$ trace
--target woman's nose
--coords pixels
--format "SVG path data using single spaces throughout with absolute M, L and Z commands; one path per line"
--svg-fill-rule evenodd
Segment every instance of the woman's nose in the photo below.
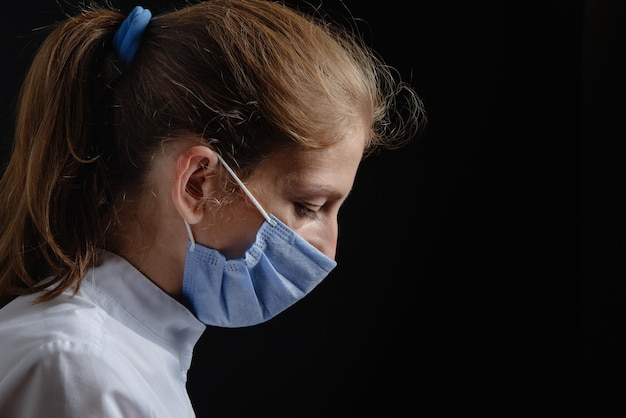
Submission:
M 317 249 L 328 257 L 334 259 L 336 255 L 337 242 L 338 238 L 338 223 L 336 217 L 331 220 L 320 224 L 313 234 L 304 238 Z

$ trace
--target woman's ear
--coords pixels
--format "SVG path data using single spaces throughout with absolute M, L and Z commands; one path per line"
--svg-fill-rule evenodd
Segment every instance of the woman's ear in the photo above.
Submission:
M 190 224 L 195 224 L 201 221 L 204 214 L 204 203 L 217 183 L 211 180 L 215 176 L 219 162 L 217 155 L 212 149 L 206 146 L 196 145 L 187 149 L 178 156 L 176 166 L 175 178 L 172 184 L 172 197 L 174 205 L 183 218 Z

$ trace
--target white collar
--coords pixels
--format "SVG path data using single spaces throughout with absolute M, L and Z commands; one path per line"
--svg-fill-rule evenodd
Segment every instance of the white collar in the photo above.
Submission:
M 206 328 L 186 307 L 166 293 L 123 258 L 110 252 L 103 251 L 98 265 L 88 271 L 83 280 L 84 284 L 96 291 L 95 296 L 104 304 L 103 308 L 114 318 L 144 337 L 163 346 L 180 359 L 181 367 L 189 369 L 194 346 Z

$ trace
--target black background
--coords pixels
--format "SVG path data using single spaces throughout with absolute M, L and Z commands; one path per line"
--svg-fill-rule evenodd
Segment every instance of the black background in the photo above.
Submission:
M 624 247 L 626 243 L 623 195 L 624 90 L 625 5 L 618 0 L 517 2 L 499 1 L 404 1 L 368 2 L 344 0 L 352 15 L 365 21 L 361 27 L 370 43 L 415 87 L 424 100 L 430 122 L 423 136 L 401 151 L 387 152 L 365 161 L 341 216 L 338 269 L 306 298 L 270 322 L 250 329 L 209 329 L 198 344 L 189 377 L 189 391 L 199 417 L 360 415 L 440 417 L 458 413 L 503 417 L 520 414 L 550 416 L 599 416 L 615 407 L 622 414 L 626 345 L 622 342 L 626 320 Z M 2 155 L 6 157 L 16 90 L 39 38 L 31 29 L 59 20 L 63 9 L 53 0 L 6 3 L 9 10 L 1 15 L 3 68 L 1 113 Z M 137 3 L 157 13 L 175 2 L 148 0 Z M 340 1 L 323 1 L 323 8 L 347 14 Z M 112 1 L 125 12 L 136 3 Z

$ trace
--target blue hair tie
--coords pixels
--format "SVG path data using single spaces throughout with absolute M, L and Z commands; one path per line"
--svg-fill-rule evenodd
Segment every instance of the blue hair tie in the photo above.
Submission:
M 113 40 L 115 49 L 118 56 L 124 64 L 129 65 L 134 59 L 140 45 L 142 35 L 151 19 L 152 15 L 150 11 L 139 6 L 136 6 L 124 21 L 116 33 Z

